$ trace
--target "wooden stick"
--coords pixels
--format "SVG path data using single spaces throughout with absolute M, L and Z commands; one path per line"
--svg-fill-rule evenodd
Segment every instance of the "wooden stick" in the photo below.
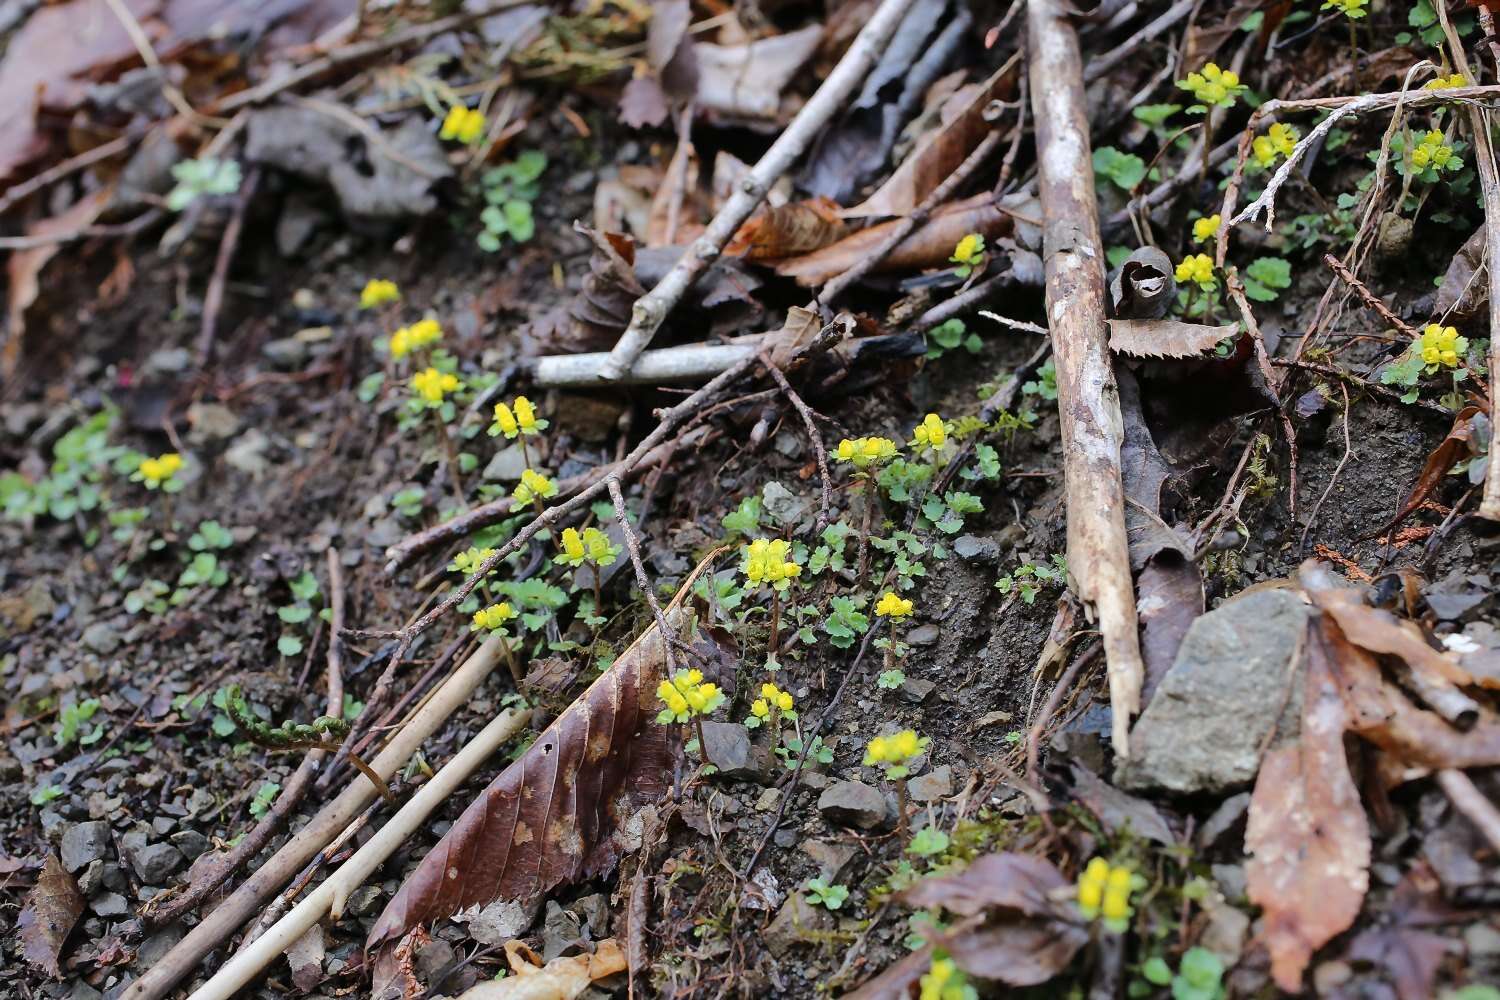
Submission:
M 872 68 L 913 0 L 883 0 L 830 74 L 737 188 L 699 237 L 655 287 L 635 302 L 630 323 L 615 347 L 600 377 L 605 381 L 617 381 L 629 372 L 675 305 L 765 197 L 771 185 L 801 156 Z
M 151 968 L 121 995 L 121 1000 L 159 1000 L 250 917 L 370 803 L 378 795 L 372 784 L 361 777 L 350 784 L 267 862 L 209 914 Z M 412 753 L 434 734 L 502 660 L 502 640 L 493 636 L 467 660 L 371 763 L 371 767 L 387 780 L 406 764 Z
M 350 894 L 428 820 L 429 814 L 451 794 L 493 753 L 529 721 L 531 712 L 508 709 L 495 718 L 406 803 L 371 839 L 314 891 L 249 946 L 238 953 L 191 996 L 189 1000 L 228 1000 L 325 915 L 338 919 Z
M 1445 769 L 1436 772 L 1437 781 L 1456 809 L 1472 822 L 1486 838 L 1495 850 L 1500 851 L 1500 811 L 1474 784 L 1463 771 L 1455 769 Z
M 1112 740 L 1117 756 L 1128 757 L 1128 721 L 1138 711 L 1144 668 L 1141 656 L 1126 536 L 1120 458 L 1123 424 L 1108 345 L 1104 303 L 1105 272 L 1095 193 L 1078 38 L 1059 0 L 1028 0 L 1028 52 L 1044 232 L 1046 304 L 1056 366 L 1067 492 L 1068 564 L 1079 597 L 1096 609 L 1103 640 L 1113 713 Z

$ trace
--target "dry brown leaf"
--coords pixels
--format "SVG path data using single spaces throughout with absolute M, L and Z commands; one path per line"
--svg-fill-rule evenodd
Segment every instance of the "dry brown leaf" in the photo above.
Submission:
M 532 325 L 530 333 L 539 340 L 544 353 L 575 353 L 608 349 L 628 325 L 634 301 L 646 292 L 635 273 L 635 242 L 628 236 L 618 233 L 597 231 L 575 222 L 575 230 L 587 237 L 596 248 L 589 261 L 590 272 L 584 279 L 578 293 L 564 306 L 554 310 Z
M 458 1000 L 574 1000 L 593 982 L 627 969 L 625 955 L 615 939 L 610 938 L 597 942 L 595 953 L 572 956 L 560 956 L 544 964 L 538 954 L 518 940 L 508 941 L 504 947 L 512 975 L 500 980 L 493 980 L 478 984 L 462 994 Z
M 1012 218 L 998 207 L 987 192 L 940 208 L 927 223 L 909 235 L 875 268 L 876 272 L 908 271 L 946 265 L 958 240 L 970 233 L 977 233 L 990 240 L 1009 233 L 1013 226 Z M 845 272 L 882 242 L 898 222 L 892 221 L 866 228 L 808 255 L 784 260 L 775 267 L 779 275 L 793 278 L 803 287 L 818 286 Z
M 1195 357 L 1211 349 L 1222 340 L 1237 334 L 1238 328 L 1234 323 L 1220 326 L 1196 324 L 1166 319 L 1139 320 L 1112 319 L 1108 321 L 1110 331 L 1110 347 L 1113 351 L 1139 357 L 1159 357 L 1184 358 Z
M 501 899 L 528 900 L 562 883 L 594 876 L 611 869 L 623 851 L 621 828 L 628 817 L 666 793 L 680 748 L 677 727 L 657 724 L 656 689 L 664 674 L 664 640 L 653 625 L 533 742 L 530 748 L 491 782 L 411 874 L 370 931 L 367 949 L 398 939 L 409 929 L 461 909 Z M 700 628 L 694 647 L 695 658 L 717 668 L 729 654 L 727 638 Z M 688 611 L 676 602 L 666 612 L 669 627 L 678 628 L 691 619 Z
M 817 48 L 823 33 L 821 25 L 811 25 L 806 28 L 737 46 L 693 45 L 699 69 L 697 104 L 701 108 L 730 115 L 763 118 L 774 118 L 779 110 L 782 91 Z
M 927 877 L 900 894 L 903 904 L 914 907 L 941 906 L 953 913 L 968 916 L 992 909 L 1012 910 L 1028 916 L 1048 916 L 1056 914 L 1050 894 L 1071 884 L 1053 864 L 1039 857 L 1011 852 L 984 855 L 957 873 Z
M 1058 919 L 1037 920 L 1021 918 L 1010 918 L 996 921 L 977 930 L 942 935 L 938 941 L 959 967 L 969 974 L 999 981 L 1018 987 L 1037 985 L 1051 979 L 1066 968 L 1088 939 L 1088 930 L 1080 924 Z
M 725 248 L 725 254 L 756 260 L 776 260 L 808 254 L 834 243 L 844 235 L 846 228 L 839 214 L 839 206 L 829 199 L 821 197 L 762 210 L 743 223 Z
M 902 216 L 910 213 L 934 190 L 943 183 L 993 128 L 984 118 L 983 111 L 992 100 L 1011 98 L 1016 87 L 1016 66 L 1007 63 L 982 83 L 963 88 L 949 100 L 960 110 L 922 140 L 883 184 L 865 201 L 842 212 L 846 218 L 874 216 Z
M 0 377 L 12 378 L 19 363 L 24 344 L 25 314 L 39 294 L 41 274 L 46 265 L 66 244 L 59 242 L 13 252 L 7 262 L 8 292 L 6 335 L 0 355 Z M 113 194 L 113 184 L 84 196 L 62 213 L 28 227 L 27 236 L 48 236 L 69 232 L 93 223 L 108 204 Z
M 1431 675 L 1452 684 L 1468 684 L 1474 681 L 1451 655 L 1438 651 L 1428 644 L 1416 623 L 1401 620 L 1386 610 L 1365 605 L 1361 600 L 1359 592 L 1347 588 L 1329 589 L 1309 588 L 1307 592 L 1314 603 L 1328 613 L 1338 625 L 1344 637 L 1370 652 L 1388 654 L 1399 657 L 1414 669 Z
M 810 343 L 820 331 L 822 325 L 817 312 L 795 306 L 790 308 L 782 328 L 774 334 L 769 335 L 762 345 L 767 350 L 773 364 L 784 369 L 800 349 Z
M 1482 451 L 1486 445 L 1485 437 L 1476 426 L 1475 419 L 1482 411 L 1476 406 L 1468 406 L 1459 411 L 1448 434 L 1428 456 L 1414 486 L 1390 522 L 1381 530 L 1380 534 L 1388 534 L 1425 503 L 1434 490 L 1440 485 L 1454 465 L 1464 458 Z
M 27 962 L 53 978 L 61 978 L 59 956 L 66 940 L 84 909 L 85 899 L 72 876 L 65 869 L 56 854 L 48 854 L 36 884 L 26 898 L 16 924 L 22 953 Z
M 1354 923 L 1367 891 L 1371 845 L 1368 821 L 1345 756 L 1343 737 L 1349 715 L 1331 661 L 1341 653 L 1338 645 L 1329 645 L 1329 624 L 1316 619 L 1309 625 L 1305 649 L 1306 680 L 1300 741 L 1266 754 L 1250 802 L 1245 844 L 1250 859 L 1246 866 L 1248 897 L 1263 908 L 1262 938 L 1271 958 L 1273 979 L 1286 992 L 1300 993 L 1304 970 L 1316 950 Z
M 645 236 L 645 246 L 656 247 L 687 243 L 696 238 L 703 230 L 703 224 L 699 215 L 699 201 L 696 195 L 699 173 L 699 164 L 693 144 L 683 139 L 678 144 L 652 199 Z
M 1427 862 L 1417 861 L 1406 873 L 1392 895 L 1389 909 L 1380 923 L 1362 931 L 1348 944 L 1348 957 L 1383 969 L 1395 987 L 1399 1000 L 1425 1000 L 1435 995 L 1434 982 L 1439 966 L 1448 955 L 1460 950 L 1459 942 L 1453 937 L 1424 929 L 1468 921 L 1471 916 L 1451 906 L 1443 899 L 1439 880 Z

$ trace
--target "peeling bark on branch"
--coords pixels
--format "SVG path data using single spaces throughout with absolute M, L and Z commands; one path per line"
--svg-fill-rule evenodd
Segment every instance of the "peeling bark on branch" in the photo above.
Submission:
M 1055 357 L 1067 493 L 1068 562 L 1078 596 L 1095 608 L 1103 639 L 1113 714 L 1112 741 L 1119 757 L 1128 756 L 1128 724 L 1138 710 L 1143 671 L 1127 545 L 1120 460 L 1123 425 L 1109 350 L 1104 304 L 1105 276 L 1077 36 L 1058 0 L 1028 0 L 1028 48 L 1044 230 L 1046 306 Z

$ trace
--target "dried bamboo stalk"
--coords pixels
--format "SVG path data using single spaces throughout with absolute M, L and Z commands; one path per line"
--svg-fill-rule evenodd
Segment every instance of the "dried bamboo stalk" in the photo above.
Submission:
M 1112 739 L 1117 756 L 1128 757 L 1128 721 L 1138 711 L 1143 673 L 1126 535 L 1120 459 L 1123 424 L 1109 349 L 1104 305 L 1105 269 L 1095 193 L 1080 54 L 1076 34 L 1059 0 L 1028 0 L 1028 53 L 1044 231 L 1046 306 L 1056 366 L 1067 494 L 1068 565 L 1079 597 L 1094 607 L 1102 634 L 1113 714 Z

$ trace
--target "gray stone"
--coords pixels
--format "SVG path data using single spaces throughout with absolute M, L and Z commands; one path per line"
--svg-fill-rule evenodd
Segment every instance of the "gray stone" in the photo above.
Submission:
M 296 370 L 306 362 L 308 354 L 308 346 L 297 337 L 287 337 L 269 341 L 263 345 L 262 352 L 273 365 L 284 370 Z
M 808 500 L 795 494 L 782 484 L 774 480 L 766 483 L 762 490 L 763 507 L 764 511 L 783 525 L 796 525 L 806 516 L 810 508 L 810 504 Z
M 91 895 L 101 887 L 106 866 L 102 859 L 96 859 L 88 864 L 82 871 L 75 876 L 80 892 L 86 897 Z
M 374 916 L 380 905 L 382 897 L 382 891 L 379 885 L 366 884 L 353 891 L 349 897 L 348 908 L 355 916 Z
M 878 789 L 858 781 L 845 780 L 832 783 L 819 797 L 818 808 L 825 818 L 832 822 L 842 825 L 871 829 L 883 824 L 888 819 L 889 809 L 884 796 Z
M 195 830 L 184 830 L 173 835 L 169 838 L 171 843 L 180 850 L 188 861 L 194 861 L 210 849 L 211 844 L 207 837 Z
M 73 825 L 63 833 L 60 846 L 60 858 L 66 870 L 73 873 L 103 859 L 111 838 L 109 824 L 102 821 L 92 821 Z
M 930 680 L 916 679 L 908 677 L 903 682 L 897 691 L 901 698 L 911 704 L 920 704 L 927 699 L 935 688 L 935 682 Z
M 132 866 L 141 882 L 147 885 L 156 886 L 165 885 L 168 878 L 181 867 L 185 860 L 181 852 L 171 844 L 157 843 L 147 845 L 132 853 L 130 859 Z
M 265 453 L 271 443 L 268 437 L 257 428 L 252 427 L 237 438 L 224 452 L 223 458 L 231 467 L 258 479 L 269 469 L 270 461 Z
M 129 911 L 127 900 L 122 895 L 112 892 L 106 892 L 90 900 L 89 907 L 96 915 L 107 917 L 126 915 Z
M 1000 554 L 1000 545 L 991 539 L 973 535 L 962 535 L 953 541 L 953 550 L 962 560 L 988 564 L 998 562 Z
M 108 622 L 96 621 L 88 626 L 84 631 L 81 640 L 84 646 L 90 650 L 100 655 L 108 655 L 114 652 L 119 646 L 121 641 L 118 633 Z
M 771 774 L 770 754 L 764 748 L 752 743 L 748 729 L 741 724 L 705 721 L 703 725 L 704 757 L 718 769 L 718 774 L 729 779 L 765 782 Z
M 514 482 L 520 479 L 524 470 L 528 467 L 521 448 L 518 444 L 512 444 L 495 452 L 483 472 L 483 479 L 492 482 Z
M 186 371 L 192 361 L 192 353 L 187 348 L 162 348 L 151 353 L 146 359 L 143 365 L 144 374 L 173 374 Z
M 540 900 L 529 905 L 507 900 L 500 900 L 491 903 L 476 912 L 469 918 L 468 925 L 469 936 L 479 943 L 487 945 L 500 945 L 507 941 L 520 936 L 531 926 L 541 908 Z
M 917 626 L 905 634 L 905 642 L 914 647 L 926 647 L 934 645 L 938 642 L 941 636 L 941 631 L 939 625 L 928 623 Z
M 141 969 L 149 969 L 156 965 L 181 939 L 185 932 L 184 928 L 180 924 L 169 926 L 145 939 L 138 950 L 136 968 Z
M 802 849 L 819 867 L 819 877 L 830 883 L 836 883 L 856 853 L 856 845 L 818 840 L 809 840 L 802 843 Z
M 781 795 L 781 790 L 773 786 L 763 789 L 753 807 L 760 812 L 772 812 L 777 808 Z
M 833 915 L 823 908 L 814 906 L 807 902 L 802 892 L 791 892 L 764 933 L 763 939 L 768 950 L 779 958 L 800 944 L 819 942 L 836 925 Z
M 1488 923 L 1474 922 L 1467 926 L 1463 932 L 1464 943 L 1471 958 L 1493 956 L 1500 953 L 1500 931 Z
M 1116 782 L 1129 790 L 1164 790 L 1182 793 L 1228 793 L 1247 786 L 1258 771 L 1262 748 L 1274 728 L 1278 742 L 1296 739 L 1300 714 L 1300 675 L 1290 676 L 1287 669 L 1305 628 L 1310 611 L 1296 594 L 1287 590 L 1263 590 L 1229 602 L 1193 622 L 1173 664 L 1131 733 L 1131 758 L 1116 771 Z
M 929 772 L 910 778 L 907 782 L 907 791 L 911 799 L 917 802 L 930 802 L 940 800 L 952 794 L 953 783 L 951 766 L 943 765 Z
M 190 426 L 189 439 L 196 443 L 226 439 L 235 435 L 240 430 L 240 420 L 227 406 L 217 403 L 195 402 L 188 407 L 187 415 Z
M 68 995 L 69 1000 L 102 1000 L 103 994 L 82 980 L 77 980 Z

